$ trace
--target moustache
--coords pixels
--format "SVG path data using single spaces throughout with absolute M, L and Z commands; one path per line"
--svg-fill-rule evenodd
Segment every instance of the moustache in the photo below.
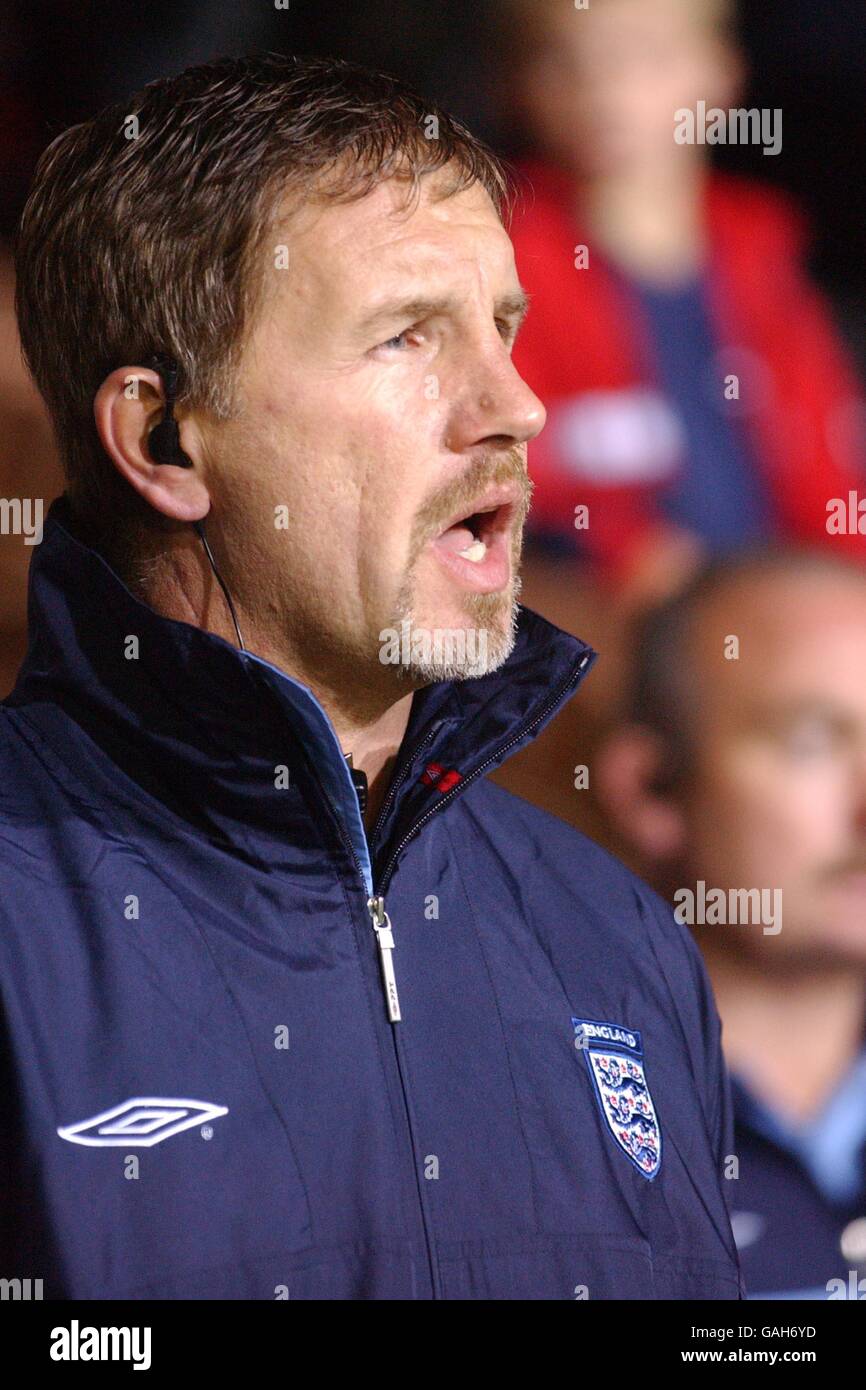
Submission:
M 521 528 L 529 511 L 534 484 L 529 476 L 525 459 L 521 454 L 512 454 L 493 460 L 483 459 L 472 465 L 460 479 L 445 486 L 425 502 L 417 513 L 413 525 L 413 540 L 410 550 L 414 558 L 428 541 L 438 536 L 454 515 L 464 509 L 467 514 L 471 511 L 473 502 L 489 489 L 513 483 L 517 485 L 518 494 L 515 503 L 514 527 Z

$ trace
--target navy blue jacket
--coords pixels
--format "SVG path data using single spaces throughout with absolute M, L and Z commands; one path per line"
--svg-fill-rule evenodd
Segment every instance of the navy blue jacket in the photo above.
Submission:
M 3 1012 L 3 1276 L 43 1278 L 46 1297 L 386 1299 L 738 1298 L 744 1296 L 723 1188 L 733 1118 L 716 1011 L 696 946 L 666 906 L 616 861 L 561 822 L 503 791 L 484 776 L 529 742 L 571 695 L 594 656 L 584 644 L 523 609 L 514 654 L 494 675 L 417 692 L 388 797 L 369 837 L 333 726 L 311 692 L 266 662 L 141 604 L 80 538 L 64 501 L 53 506 L 31 570 L 29 653 L 14 692 L 0 709 L 0 978 Z M 391 1022 L 381 960 L 393 961 L 401 1020 Z

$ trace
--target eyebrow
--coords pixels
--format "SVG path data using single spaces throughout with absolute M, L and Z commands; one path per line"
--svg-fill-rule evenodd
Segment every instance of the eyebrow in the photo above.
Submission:
M 451 296 L 413 296 L 406 298 L 395 297 L 380 303 L 361 319 L 357 326 L 360 333 L 365 333 L 373 329 L 379 323 L 402 319 L 414 322 L 428 317 L 458 311 L 463 302 Z M 494 306 L 496 316 L 511 320 L 517 330 L 528 312 L 531 297 L 522 289 L 499 297 Z

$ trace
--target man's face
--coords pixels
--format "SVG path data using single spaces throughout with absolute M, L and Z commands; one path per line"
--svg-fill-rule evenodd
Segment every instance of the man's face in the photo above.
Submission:
M 782 889 L 782 931 L 765 936 L 760 925 L 707 927 L 707 932 L 737 932 L 745 943 L 782 963 L 798 959 L 866 961 L 866 578 L 813 574 L 767 577 L 730 586 L 709 605 L 696 632 L 689 669 L 696 673 L 692 699 L 699 716 L 694 790 L 685 807 L 690 875 L 712 887 Z M 729 634 L 739 637 L 739 660 L 724 660 L 723 645 Z
M 407 214 L 405 185 L 389 179 L 357 202 L 305 206 L 282 219 L 269 247 L 264 304 L 244 350 L 239 375 L 241 414 L 206 433 L 209 484 L 239 596 L 253 616 L 309 669 L 345 680 L 349 668 L 378 683 L 397 680 L 400 668 L 382 662 L 383 632 L 409 620 L 412 632 L 463 632 L 470 662 L 461 662 L 459 641 L 440 649 L 453 660 L 425 661 L 422 644 L 414 649 L 413 683 L 493 669 L 511 650 L 522 529 L 529 497 L 525 444 L 544 426 L 545 410 L 511 364 L 511 349 L 523 306 L 511 243 L 486 192 L 478 185 L 438 202 L 431 200 L 436 175 L 424 178 L 419 203 Z M 451 526 L 477 511 L 485 513 L 468 525 Z

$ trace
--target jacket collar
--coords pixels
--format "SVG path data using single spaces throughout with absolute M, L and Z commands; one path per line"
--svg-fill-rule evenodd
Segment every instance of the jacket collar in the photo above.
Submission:
M 522 607 L 514 651 L 498 672 L 474 680 L 441 682 L 416 692 L 388 796 L 368 846 L 350 774 L 330 718 L 309 689 L 269 663 L 187 623 L 168 619 L 134 597 L 102 557 L 79 535 L 65 497 L 51 506 L 29 576 L 29 650 L 8 704 L 25 710 L 58 704 L 135 786 L 177 818 L 231 845 L 285 839 L 292 796 L 302 796 L 306 817 L 313 806 L 324 810 L 332 832 L 352 855 L 372 892 L 373 860 L 381 871 L 415 824 L 532 740 L 568 699 L 596 656 L 590 647 Z

